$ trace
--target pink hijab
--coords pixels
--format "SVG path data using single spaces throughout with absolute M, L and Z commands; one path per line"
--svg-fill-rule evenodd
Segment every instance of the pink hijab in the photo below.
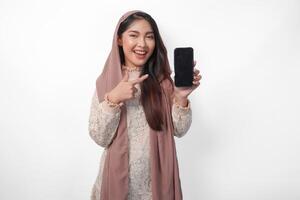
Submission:
M 166 80 L 161 82 L 161 86 L 164 94 L 162 98 L 162 110 L 165 114 L 164 119 L 167 125 L 166 130 L 161 131 L 157 131 L 150 129 L 150 147 L 152 191 L 152 200 L 182 200 L 182 195 L 175 144 L 173 133 L 173 127 L 171 113 L 172 99 L 171 101 L 172 91 L 172 83 Z M 101 199 L 104 200 L 126 200 L 128 193 L 128 172 L 129 168 L 128 151 L 128 140 L 126 114 L 126 106 L 121 106 L 121 116 L 118 128 L 112 142 L 108 148 L 102 176 Z M 120 19 L 115 30 L 111 51 L 107 59 L 101 75 L 97 78 L 96 87 L 99 102 L 103 101 L 105 93 L 110 91 L 121 81 L 122 77 L 121 63 L 117 41 L 117 32 L 121 23 L 130 15 L 141 11 L 136 10 L 125 13 Z M 166 66 L 170 69 L 170 65 Z

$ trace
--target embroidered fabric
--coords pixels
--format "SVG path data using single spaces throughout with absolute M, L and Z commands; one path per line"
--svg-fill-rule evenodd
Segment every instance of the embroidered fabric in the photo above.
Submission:
M 174 135 L 180 138 L 181 137 L 185 135 L 190 127 L 192 122 L 192 111 L 190 101 L 188 101 L 188 105 L 189 106 L 185 107 L 178 106 L 174 104 L 172 106 L 172 116 L 174 127 Z
M 90 110 L 89 123 L 89 133 L 92 139 L 99 145 L 103 147 L 108 147 L 117 129 L 117 126 L 119 122 L 120 118 L 120 108 L 111 108 L 104 100 L 103 102 L 99 104 L 98 98 L 96 92 L 95 92 L 93 97 L 91 106 Z
M 150 161 L 150 146 L 149 127 L 139 98 L 141 93 L 139 85 L 135 85 L 137 91 L 134 98 L 124 102 L 127 109 L 127 122 L 129 145 L 129 189 L 128 200 L 151 200 L 152 198 L 151 192 Z M 99 103 L 96 92 L 93 97 L 89 122 L 90 134 L 92 138 L 96 143 L 105 148 L 101 158 L 99 172 L 93 187 L 91 196 L 91 200 L 100 200 L 101 180 L 106 154 L 106 149 L 112 141 L 114 134 L 117 129 L 120 118 L 120 109 L 107 106 L 105 101 Z M 174 105 L 172 106 L 172 114 L 175 131 L 174 135 L 181 138 L 188 130 L 191 124 L 191 120 L 192 116 L 191 109 L 183 109 Z M 140 72 L 129 72 L 129 80 L 137 78 Z

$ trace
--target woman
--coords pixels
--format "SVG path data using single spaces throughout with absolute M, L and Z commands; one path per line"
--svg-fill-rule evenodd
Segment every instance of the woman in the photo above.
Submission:
M 96 90 L 93 96 L 89 121 L 89 132 L 92 139 L 99 145 L 105 148 L 101 158 L 99 173 L 93 187 L 91 198 L 93 200 L 175 200 L 181 200 L 182 196 L 175 145 L 174 136 L 181 137 L 187 132 L 191 124 L 192 114 L 188 95 L 199 86 L 201 77 L 198 70 L 195 70 L 193 86 L 188 88 L 177 88 L 173 86 L 173 82 L 170 76 L 171 72 L 167 57 L 167 52 L 161 38 L 156 24 L 151 16 L 141 11 L 130 11 L 122 16 L 116 28 L 111 51 L 107 59 L 102 73 L 96 81 Z

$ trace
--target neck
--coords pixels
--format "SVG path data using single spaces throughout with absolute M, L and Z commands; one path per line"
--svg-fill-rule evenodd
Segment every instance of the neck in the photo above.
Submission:
M 143 67 L 130 66 L 122 65 L 122 69 L 126 70 L 130 72 L 135 71 L 140 71 L 138 72 L 142 71 Z

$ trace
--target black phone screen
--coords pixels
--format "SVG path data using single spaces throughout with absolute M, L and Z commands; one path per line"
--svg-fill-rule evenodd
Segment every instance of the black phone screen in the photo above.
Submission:
M 178 87 L 185 87 L 192 86 L 193 84 L 193 67 L 194 69 L 193 62 L 194 62 L 193 49 L 192 47 L 179 47 L 174 49 L 174 59 L 175 79 L 175 86 Z

